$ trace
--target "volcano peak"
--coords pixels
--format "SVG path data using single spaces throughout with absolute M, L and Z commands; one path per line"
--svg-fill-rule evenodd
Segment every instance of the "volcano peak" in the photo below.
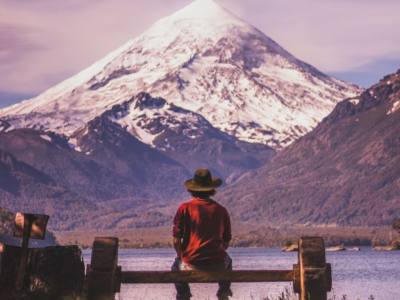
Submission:
M 6 109 L 0 110 L 0 116 L 14 127 L 37 127 L 59 132 L 68 136 L 116 104 L 120 104 L 144 91 L 155 97 L 162 97 L 168 102 L 203 116 L 216 128 L 243 141 L 266 144 L 275 148 L 284 147 L 309 131 L 330 112 L 338 101 L 358 94 L 361 89 L 330 77 L 296 58 L 259 30 L 228 11 L 214 0 L 195 0 L 177 12 L 160 20 L 142 34 L 124 45 L 90 67 L 35 98 Z

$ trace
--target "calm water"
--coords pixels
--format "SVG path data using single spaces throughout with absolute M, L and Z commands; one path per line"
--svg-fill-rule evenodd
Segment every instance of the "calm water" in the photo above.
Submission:
M 333 274 L 333 285 L 337 300 L 341 299 L 343 294 L 347 295 L 347 300 L 367 300 L 369 296 L 373 295 L 375 300 L 400 300 L 400 251 L 394 252 L 378 252 L 372 251 L 364 247 L 361 252 L 345 252 L 327 253 L 327 260 L 332 264 Z M 234 263 L 234 269 L 292 269 L 292 265 L 297 262 L 297 253 L 283 253 L 278 249 L 248 248 L 236 248 L 229 251 Z M 119 251 L 119 263 L 124 270 L 169 270 L 175 254 L 172 249 L 131 249 Z M 130 300 L 152 300 L 174 299 L 175 291 L 173 285 L 123 285 L 117 299 Z M 258 300 L 268 296 L 276 296 L 286 288 L 292 289 L 291 283 L 233 283 L 232 288 L 234 295 L 233 300 Z M 192 300 L 216 299 L 215 295 L 217 288 L 217 284 L 191 284 L 193 295 Z M 86 251 L 84 257 L 86 262 L 90 262 L 90 252 Z

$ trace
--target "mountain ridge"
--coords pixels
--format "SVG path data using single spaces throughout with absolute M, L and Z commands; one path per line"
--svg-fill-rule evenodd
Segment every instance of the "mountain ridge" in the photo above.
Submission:
M 246 222 L 267 222 L 285 224 L 330 224 L 359 226 L 364 225 L 390 225 L 394 218 L 400 214 L 400 139 L 398 132 L 400 132 L 400 71 L 389 75 L 357 97 L 344 100 L 312 131 L 279 153 L 265 166 L 247 174 L 233 186 L 227 188 L 221 195 L 223 202 L 234 211 L 237 218 Z
M 150 224 L 146 218 L 145 207 L 162 207 L 183 199 L 186 193 L 182 183 L 190 177 L 193 169 L 199 166 L 211 166 L 213 173 L 224 177 L 227 183 L 232 183 L 244 172 L 261 166 L 275 154 L 274 150 L 264 145 L 243 142 L 215 128 L 202 116 L 169 103 L 164 98 L 155 98 L 145 93 L 140 93 L 128 101 L 114 106 L 89 122 L 70 137 L 51 132 L 28 128 L 12 128 L 5 122 L 1 123 L 4 129 L 0 134 L 0 151 L 11 152 L 17 161 L 38 173 L 23 182 L 16 181 L 23 190 L 27 190 L 35 195 L 28 203 L 39 202 L 44 210 L 53 212 L 52 203 L 58 203 L 58 207 L 69 206 L 67 198 L 89 204 L 83 211 L 86 218 L 108 219 L 102 214 L 107 212 L 114 216 L 116 220 L 125 219 L 124 215 L 138 215 L 138 210 L 143 212 L 135 224 Z M 156 136 L 153 147 L 140 140 L 141 136 L 127 129 L 123 122 L 126 117 L 136 118 L 135 123 L 140 122 Z M 71 228 L 94 222 L 80 219 L 81 213 L 70 212 L 68 219 L 53 218 L 54 226 L 62 229 Z M 27 203 L 28 196 L 24 194 L 7 194 L 0 204 L 9 209 L 20 209 L 19 203 Z M 42 174 L 49 182 L 49 187 L 41 188 L 33 184 L 41 177 L 37 174 Z M 0 195 L 10 185 L 0 185 Z M 60 194 L 52 192 L 53 186 L 60 190 Z M 153 220 L 158 225 L 160 214 Z M 151 119 L 145 116 L 152 113 Z M 95 226 L 106 226 L 100 223 Z M 36 203 L 31 208 L 38 207 Z M 111 221 L 116 224 L 121 222 Z

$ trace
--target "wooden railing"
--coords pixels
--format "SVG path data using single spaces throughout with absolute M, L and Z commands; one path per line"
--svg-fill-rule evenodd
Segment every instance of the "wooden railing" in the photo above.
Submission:
M 298 264 L 293 265 L 293 270 L 239 270 L 218 272 L 194 271 L 123 271 L 118 264 L 118 239 L 113 237 L 97 237 L 94 242 L 91 260 L 91 264 L 87 266 L 87 271 L 86 276 L 88 287 L 88 296 L 89 300 L 113 300 L 116 293 L 120 292 L 121 284 L 147 283 L 145 284 L 182 282 L 195 283 L 207 283 L 223 281 L 238 282 L 292 282 L 293 286 L 294 292 L 298 294 L 300 300 L 327 300 L 327 294 L 331 289 L 332 284 L 331 273 L 331 266 L 326 262 L 324 240 L 319 237 L 303 237 L 299 241 Z
M 77 295 L 82 294 L 83 300 L 87 296 L 89 300 L 113 300 L 115 296 L 120 290 L 122 284 L 144 283 L 148 284 L 185 282 L 192 283 L 207 283 L 224 281 L 235 282 L 292 282 L 294 291 L 298 294 L 300 300 L 327 300 L 327 294 L 331 289 L 332 284 L 331 273 L 331 266 L 326 262 L 324 240 L 319 237 L 302 237 L 298 243 L 298 263 L 290 270 L 241 270 L 214 272 L 198 271 L 123 271 L 118 264 L 118 239 L 114 237 L 96 237 L 93 245 L 91 263 L 87 266 L 86 275 L 84 275 L 84 268 L 81 259 L 81 250 L 77 247 L 64 247 L 60 246 L 41 249 L 28 249 L 29 238 L 44 238 L 48 216 L 42 215 L 23 214 L 19 213 L 16 217 L 16 230 L 15 235 L 22 237 L 21 247 L 6 246 L 0 251 L 2 256 L 0 267 L 0 299 L 15 292 L 40 292 L 44 294 L 61 295 Z M 30 280 L 36 276 L 40 277 L 39 285 L 35 286 L 36 281 Z

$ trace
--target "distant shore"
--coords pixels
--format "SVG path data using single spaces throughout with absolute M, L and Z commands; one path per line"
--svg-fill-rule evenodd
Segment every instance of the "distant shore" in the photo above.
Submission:
M 354 227 L 304 226 L 282 227 L 283 228 L 259 226 L 248 224 L 242 224 L 237 226 L 233 226 L 233 238 L 231 244 L 232 247 L 281 247 L 295 242 L 302 236 L 322 236 L 325 240 L 326 246 L 330 246 L 345 245 L 346 247 L 361 246 L 388 246 L 393 239 L 400 239 L 399 235 L 391 230 L 389 226 L 385 227 Z M 75 244 L 85 248 L 90 248 L 95 236 L 115 236 L 119 238 L 120 248 L 171 248 L 171 229 L 168 225 L 161 227 L 127 229 L 121 230 L 110 230 L 104 231 L 88 230 L 56 232 L 55 234 L 58 242 L 63 245 Z

